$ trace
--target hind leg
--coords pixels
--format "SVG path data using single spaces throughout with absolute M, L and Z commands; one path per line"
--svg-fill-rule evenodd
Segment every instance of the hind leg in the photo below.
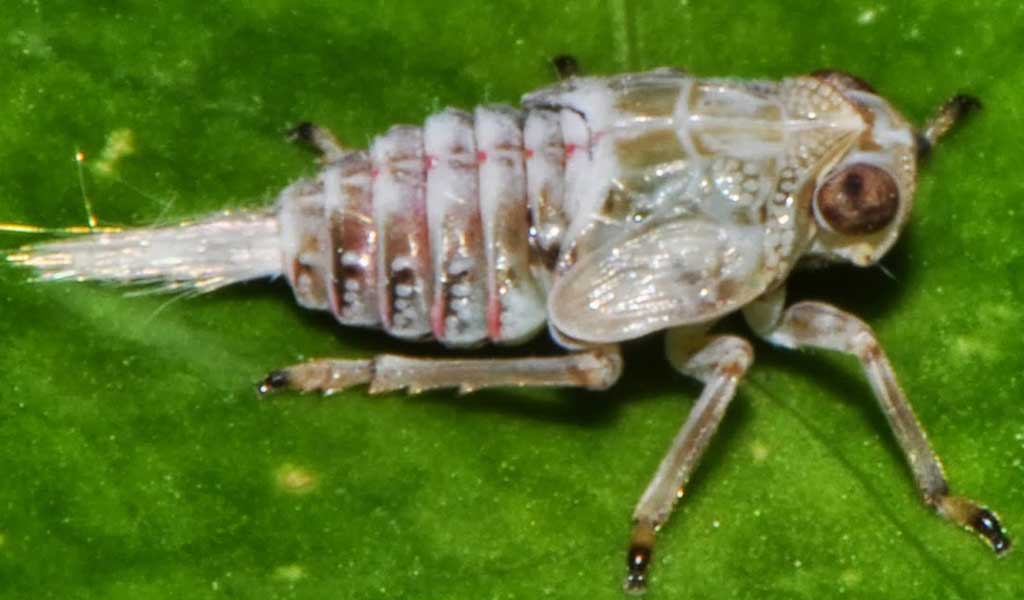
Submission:
M 556 387 L 579 387 L 596 390 L 606 389 L 616 381 L 621 373 L 622 359 L 617 347 L 607 347 L 555 357 L 531 357 L 508 359 L 427 359 L 393 355 L 379 355 L 371 359 L 317 359 L 271 372 L 259 387 L 261 395 L 278 390 L 293 390 L 303 392 L 317 392 L 328 395 L 356 385 L 368 384 L 370 393 L 379 393 L 404 389 L 411 393 L 440 388 L 458 388 L 462 394 L 483 388 L 529 386 Z

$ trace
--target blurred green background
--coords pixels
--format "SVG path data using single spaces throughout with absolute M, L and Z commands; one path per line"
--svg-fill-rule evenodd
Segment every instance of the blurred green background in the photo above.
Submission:
M 85 152 L 84 184 L 102 220 L 122 224 L 166 222 L 229 207 L 263 205 L 291 180 L 316 170 L 312 154 L 285 142 L 283 131 L 303 119 L 326 124 L 353 146 L 395 122 L 417 122 L 443 106 L 509 101 L 553 79 L 547 58 L 571 51 L 592 74 L 677 64 L 701 75 L 773 78 L 832 65 L 862 75 L 918 122 L 955 91 L 969 91 L 983 98 L 987 110 L 943 144 L 922 174 L 914 221 L 881 270 L 840 269 L 796 277 L 793 296 L 823 298 L 864 316 L 878 331 L 956 490 L 988 502 L 1014 533 L 1024 532 L 1024 335 L 1024 183 L 1019 176 L 1024 135 L 1024 7 L 1018 2 L 667 1 L 432 3 L 119 1 L 8 1 L 0 9 L 0 220 L 58 226 L 85 222 L 74 153 Z M 381 334 L 336 328 L 329 316 L 300 310 L 283 284 L 250 284 L 197 299 L 140 296 L 100 285 L 31 285 L 22 271 L 1 266 L 0 282 L 0 598 L 619 598 L 630 511 L 700 388 L 663 364 L 657 339 L 630 344 L 625 378 L 609 393 L 542 391 L 371 397 L 359 390 L 326 399 L 285 395 L 260 401 L 253 386 L 266 370 L 314 355 L 363 356 L 405 348 Z M 757 345 L 758 360 L 674 518 L 659 537 L 650 598 L 1016 598 L 1024 588 L 1024 559 L 1019 551 L 999 561 L 982 543 L 924 510 L 889 431 L 854 361 L 822 353 L 788 353 Z M 15 247 L 31 238 L 0 233 L 0 248 Z M 554 351 L 543 339 L 528 350 Z

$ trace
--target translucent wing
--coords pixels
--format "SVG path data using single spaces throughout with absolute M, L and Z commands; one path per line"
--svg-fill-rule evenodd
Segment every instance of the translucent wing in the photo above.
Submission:
M 765 291 L 773 277 L 764 267 L 762 226 L 733 224 L 689 216 L 655 222 L 646 227 L 630 231 L 584 257 L 558 280 L 549 298 L 549 316 L 556 329 L 577 340 L 598 343 L 622 341 L 665 328 L 708 321 L 739 308 Z

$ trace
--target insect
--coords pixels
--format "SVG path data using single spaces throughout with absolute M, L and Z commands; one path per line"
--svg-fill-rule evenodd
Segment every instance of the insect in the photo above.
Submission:
M 429 116 L 422 126 L 396 126 L 374 139 L 367 150 L 344 148 L 327 129 L 305 123 L 293 133 L 321 150 L 323 166 L 317 175 L 285 188 L 272 208 L 222 213 L 175 226 L 104 232 L 27 246 L 7 259 L 36 270 L 40 280 L 107 280 L 203 293 L 246 280 L 285 276 L 303 307 L 328 311 L 343 325 L 379 328 L 401 340 L 434 340 L 453 348 L 522 343 L 544 329 L 568 352 L 561 356 L 506 359 L 416 358 L 388 354 L 366 359 L 318 359 L 274 371 L 258 386 L 261 394 L 283 389 L 328 394 L 366 383 L 371 393 L 455 387 L 464 392 L 495 386 L 572 386 L 601 391 L 611 386 L 623 369 L 619 343 L 665 330 L 667 359 L 676 369 L 703 382 L 703 390 L 633 512 L 625 590 L 644 591 L 657 531 L 668 518 L 754 358 L 750 344 L 740 337 L 710 331 L 722 317 L 740 310 L 756 335 L 785 348 L 818 347 L 857 357 L 902 449 L 924 502 L 947 519 L 982 536 L 1001 555 L 1011 543 L 992 511 L 950 491 L 941 467 L 871 327 L 847 312 L 819 301 L 785 305 L 785 282 L 794 269 L 842 261 L 863 267 L 875 265 L 896 241 L 912 210 L 918 162 L 978 102 L 966 96 L 953 97 L 918 131 L 864 81 L 831 69 L 771 82 L 698 78 L 670 69 L 603 77 L 578 76 L 563 59 L 563 81 L 524 96 L 522 107 L 482 106 L 470 112 L 448 109 Z

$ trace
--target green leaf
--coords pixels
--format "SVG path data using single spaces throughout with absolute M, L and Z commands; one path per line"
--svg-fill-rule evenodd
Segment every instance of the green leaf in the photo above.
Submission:
M 306 119 L 327 125 L 354 146 L 395 122 L 418 122 L 440 106 L 509 101 L 553 79 L 547 58 L 571 51 L 591 74 L 678 64 L 700 75 L 773 78 L 832 65 L 862 75 L 917 122 L 955 91 L 968 90 L 984 100 L 987 110 L 942 145 L 921 175 L 914 222 L 885 264 L 894 276 L 848 268 L 796 277 L 793 296 L 822 298 L 860 314 L 876 327 L 956 490 L 987 502 L 1015 534 L 1024 531 L 1024 377 L 1024 208 L 1019 164 L 1024 134 L 1024 8 L 1018 3 L 727 1 L 424 3 L 256 2 L 11 2 L 5 3 L 0 58 L 0 221 L 62 226 L 83 224 L 83 192 L 105 222 L 140 225 L 198 216 L 221 208 L 266 204 L 287 182 L 316 170 L 311 154 L 284 141 L 286 127 Z M 0 267 L 0 474 L 0 596 L 14 598 L 620 598 L 630 511 L 700 388 L 663 364 L 657 339 L 629 345 L 625 378 L 610 392 L 540 391 L 369 397 L 362 389 L 326 399 L 290 396 L 259 400 L 253 386 L 265 371 L 313 355 L 363 356 L 405 348 L 380 334 L 336 327 L 329 316 L 300 310 L 283 284 L 250 284 L 197 299 L 135 296 L 105 285 L 31 285 L 24 270 Z M 853 360 L 822 353 L 787 353 L 759 344 L 758 361 L 656 549 L 651 598 L 1016 598 L 1024 588 L 1024 559 L 1018 551 L 998 561 L 984 545 L 930 513 L 920 502 L 898 449 Z M 0 248 L 14 248 L 28 238 L 0 233 Z M 74 155 L 84 152 L 82 191 Z

